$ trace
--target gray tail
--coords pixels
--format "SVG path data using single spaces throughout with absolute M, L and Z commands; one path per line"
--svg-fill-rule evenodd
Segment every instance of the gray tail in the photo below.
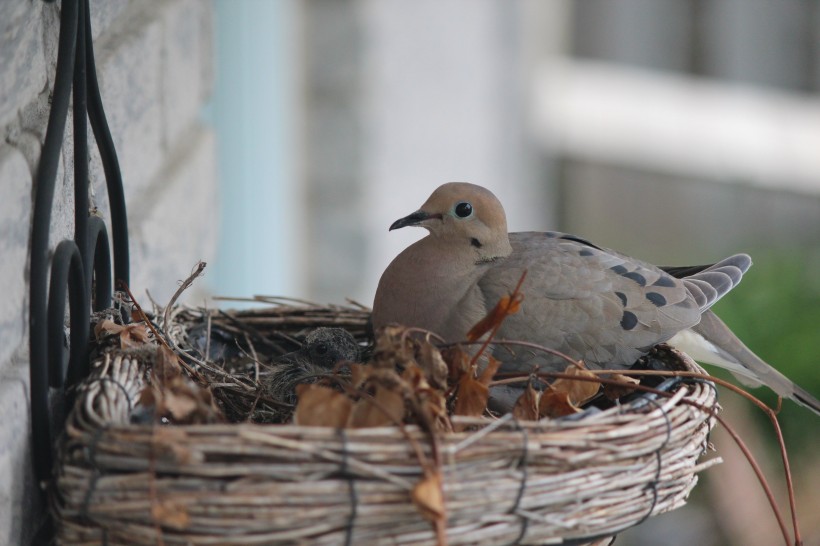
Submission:
M 702 311 L 707 310 L 740 282 L 744 273 L 748 270 L 752 263 L 750 257 L 745 254 L 737 254 L 726 258 L 717 263 L 702 269 L 698 267 L 690 269 L 695 271 L 689 275 L 687 269 L 679 267 L 680 271 L 667 271 L 674 275 L 677 272 L 688 290 L 695 300 Z
M 807 391 L 790 380 L 777 370 L 762 360 L 743 344 L 719 318 L 711 311 L 705 311 L 702 316 L 700 323 L 691 329 L 715 346 L 721 358 L 738 364 L 742 371 L 735 368 L 734 371 L 750 378 L 759 383 L 765 384 L 781 397 L 790 399 L 797 403 L 811 410 L 820 417 L 820 401 Z

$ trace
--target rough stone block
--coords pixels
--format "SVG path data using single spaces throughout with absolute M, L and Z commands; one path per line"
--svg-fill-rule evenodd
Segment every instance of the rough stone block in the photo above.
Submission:
M 18 372 L 16 376 L 0 375 L 0 414 L 4 423 L 0 427 L 0 544 L 29 544 L 34 530 L 35 520 L 34 515 L 38 512 L 39 503 L 36 483 L 30 458 L 30 416 L 27 379 L 21 376 L 22 368 L 14 368 Z
M 27 303 L 27 275 L 28 243 L 31 213 L 31 178 L 27 164 L 22 154 L 12 146 L 0 146 L 0 183 L 3 188 L 3 197 L 0 201 L 0 256 L 0 286 L 2 290 L 0 297 L 0 374 L 4 370 L 10 355 L 24 341 L 24 334 L 26 329 L 27 313 L 24 309 Z
M 178 281 L 186 278 L 198 260 L 212 262 L 217 244 L 218 210 L 214 135 L 209 129 L 199 126 L 182 140 L 182 145 L 173 151 L 165 168 L 158 176 L 155 184 L 139 199 L 129 203 L 129 226 L 131 250 L 132 289 L 136 297 L 144 299 L 146 288 L 158 303 L 165 305 L 178 287 Z M 202 288 L 205 283 L 199 281 L 194 285 L 197 289 L 186 293 L 184 298 L 196 304 L 201 303 Z
M 135 0 L 90 0 L 90 10 L 91 18 L 92 36 L 95 41 L 110 28 L 117 18 L 123 14 L 126 9 Z
M 17 111 L 22 107 L 46 85 L 46 79 L 44 50 L 42 36 L 43 31 L 42 18 L 43 7 L 41 2 L 0 2 L 0 76 L 0 127 L 5 127 L 15 116 Z
M 162 135 L 161 54 L 162 24 L 151 2 L 128 9 L 99 40 L 95 48 L 102 99 L 122 171 L 127 203 L 149 185 L 162 165 L 163 158 Z M 96 147 L 92 147 L 92 178 L 98 186 L 103 179 L 102 169 Z

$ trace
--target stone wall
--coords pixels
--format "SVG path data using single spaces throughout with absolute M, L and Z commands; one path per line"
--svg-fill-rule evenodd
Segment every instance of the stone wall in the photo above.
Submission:
M 214 134 L 199 119 L 200 110 L 210 95 L 213 77 L 212 3 L 198 0 L 91 0 L 91 15 L 98 75 L 104 105 L 122 169 L 128 212 L 131 258 L 131 286 L 137 296 L 147 302 L 146 289 L 159 303 L 165 303 L 198 259 L 212 259 L 216 242 L 216 179 Z M 28 544 L 43 518 L 30 461 L 28 335 L 28 255 L 33 197 L 33 180 L 45 132 L 56 61 L 60 5 L 34 0 L 0 3 L 0 205 L 0 425 L 0 544 Z M 71 127 L 69 118 L 55 189 L 50 238 L 53 243 L 71 236 L 73 229 L 73 183 Z M 98 152 L 92 152 L 90 201 L 108 221 L 107 195 Z

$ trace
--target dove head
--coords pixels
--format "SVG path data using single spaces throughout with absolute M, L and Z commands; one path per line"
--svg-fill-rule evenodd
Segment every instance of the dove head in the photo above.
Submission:
M 432 237 L 442 243 L 470 249 L 482 260 L 488 260 L 509 255 L 512 251 L 509 241 L 505 212 L 500 202 L 492 192 L 480 186 L 468 183 L 455 182 L 442 185 L 436 189 L 418 211 L 396 221 L 390 226 L 390 230 L 411 226 L 423 227 L 429 231 Z

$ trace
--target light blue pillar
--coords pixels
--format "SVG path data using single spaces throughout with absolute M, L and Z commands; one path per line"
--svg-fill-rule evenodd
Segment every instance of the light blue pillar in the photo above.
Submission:
M 300 54 L 296 28 L 296 4 L 289 0 L 215 0 L 216 52 L 216 80 L 210 116 L 218 136 L 218 159 L 221 194 L 221 225 L 218 255 L 209 275 L 210 285 L 216 294 L 248 297 L 254 294 L 298 295 L 297 266 L 301 258 L 294 252 L 299 246 L 292 231 L 300 205 L 297 189 L 298 148 L 294 130 L 298 122 L 296 108 L 296 69 Z

